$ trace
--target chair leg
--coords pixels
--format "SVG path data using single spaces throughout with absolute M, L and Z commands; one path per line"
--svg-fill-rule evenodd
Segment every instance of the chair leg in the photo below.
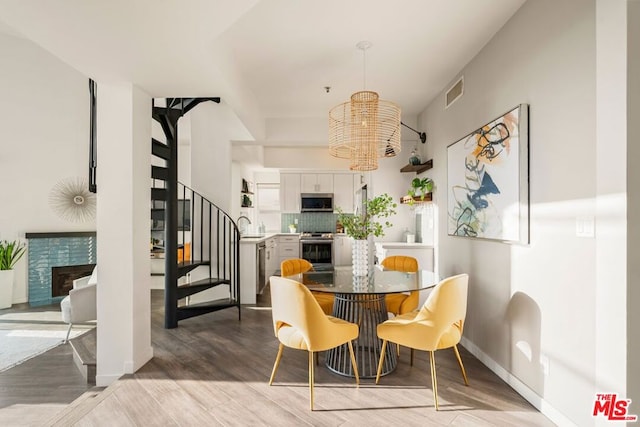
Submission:
M 385 352 L 387 343 L 387 340 L 383 340 L 380 357 L 377 371 L 376 380 L 376 384 L 380 383 L 379 382 L 380 377 L 385 356 Z
M 309 351 L 309 377 L 310 399 L 310 410 L 313 411 L 314 409 L 314 386 L 313 388 L 314 382 L 314 352 Z
M 400 345 L 398 344 L 396 344 L 397 350 L 397 355 L 399 358 L 400 354 Z
M 355 357 L 351 341 L 349 341 L 348 344 L 349 349 L 350 353 L 351 361 L 355 376 L 357 386 L 359 386 L 359 374 Z
M 275 362 L 273 368 L 269 383 L 269 385 L 272 385 L 272 383 L 275 377 L 282 355 L 284 347 L 285 346 L 281 343 L 280 343 L 278 351 Z
M 457 345 L 454 345 L 453 348 L 460 367 L 464 382 L 467 387 L 469 385 L 465 369 L 462 362 L 459 352 L 457 348 Z
M 64 341 L 63 342 L 63 343 L 67 343 L 69 340 L 69 336 L 71 331 L 72 325 L 72 323 L 69 323 L 69 324 L 66 336 Z
M 414 362 L 414 350 L 415 349 L 411 348 L 410 357 L 410 366 L 413 366 Z
M 435 356 L 434 351 L 429 352 L 430 356 L 431 376 L 432 382 L 433 396 L 434 394 L 435 409 L 437 410 L 439 409 L 438 405 L 437 388 L 436 367 L 435 364 Z

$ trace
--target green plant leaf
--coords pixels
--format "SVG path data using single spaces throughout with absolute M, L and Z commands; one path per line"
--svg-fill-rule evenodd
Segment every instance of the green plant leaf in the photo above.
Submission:
M 378 237 L 384 236 L 384 227 L 389 228 L 392 224 L 388 221 L 384 221 L 384 225 L 377 219 L 387 218 L 396 213 L 395 209 L 397 205 L 389 195 L 385 193 L 374 198 L 366 201 L 366 215 L 360 214 L 354 215 L 344 213 L 340 207 L 336 208 L 338 215 L 338 219 L 343 225 L 347 235 L 357 240 L 362 240 L 367 239 L 370 234 Z
M 17 240 L 10 242 L 5 240 L 0 242 L 0 270 L 11 270 L 24 254 L 26 249 L 25 245 Z

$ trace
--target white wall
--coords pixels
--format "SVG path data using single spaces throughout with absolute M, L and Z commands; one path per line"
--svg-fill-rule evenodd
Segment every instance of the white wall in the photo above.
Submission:
M 4 183 L 2 196 L 0 200 L 0 239 L 23 239 L 26 232 L 92 231 L 96 229 L 95 220 L 88 223 L 71 223 L 58 218 L 48 205 L 49 192 L 57 182 L 68 177 L 88 177 L 89 109 L 88 78 L 29 41 L 0 34 L 0 55 L 2 59 L 0 90 L 3 100 L 0 104 L 0 114 L 3 130 L 0 159 L 0 180 Z M 26 255 L 18 264 L 16 268 L 13 303 L 27 302 Z
M 640 298 L 640 248 L 637 244 L 640 240 L 640 226 L 637 221 L 628 221 L 628 241 L 627 304 L 627 341 L 628 345 L 627 364 L 627 397 L 634 401 L 634 414 L 639 413 L 640 391 L 640 358 L 640 330 L 637 326 L 640 322 L 640 310 L 636 309 Z M 628 66 L 627 70 L 628 96 L 628 106 L 627 117 L 632 119 L 627 121 L 627 189 L 633 189 L 640 181 L 640 170 L 635 163 L 640 156 L 640 144 L 636 143 L 640 140 L 640 121 L 636 119 L 640 116 L 640 26 L 636 24 L 640 21 L 640 0 L 628 1 L 627 27 L 628 31 Z M 640 214 L 640 193 L 636 191 L 627 191 L 627 198 L 628 218 L 638 218 Z
M 596 216 L 596 90 L 595 9 L 593 1 L 566 0 L 560 1 L 536 0 L 527 2 L 462 71 L 465 83 L 464 96 L 445 111 L 443 93 L 420 115 L 420 124 L 429 132 L 428 156 L 434 159 L 433 177 L 436 183 L 436 197 L 442 204 L 439 214 L 439 270 L 443 276 L 464 272 L 470 273 L 469 303 L 465 328 L 465 343 L 477 355 L 558 422 L 570 420 L 579 425 L 591 425 L 595 382 L 596 326 L 596 239 L 576 237 L 576 216 Z M 530 171 L 531 243 L 526 247 L 495 242 L 447 236 L 446 147 L 520 103 L 530 104 Z M 620 242 L 613 250 L 622 251 Z

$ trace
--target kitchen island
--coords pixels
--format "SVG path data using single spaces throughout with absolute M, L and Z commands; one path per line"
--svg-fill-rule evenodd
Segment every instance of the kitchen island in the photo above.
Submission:
M 286 244 L 280 245 L 279 241 L 295 241 L 295 246 L 297 250 L 298 233 L 265 233 L 263 234 L 252 234 L 242 236 L 240 240 L 240 292 L 241 304 L 246 305 L 255 305 L 257 300 L 257 295 L 263 292 L 270 276 L 274 275 L 276 271 L 280 269 L 280 259 L 284 256 L 289 258 L 298 256 L 297 252 L 292 252 L 290 248 Z M 280 251 L 281 247 L 288 252 L 281 256 Z

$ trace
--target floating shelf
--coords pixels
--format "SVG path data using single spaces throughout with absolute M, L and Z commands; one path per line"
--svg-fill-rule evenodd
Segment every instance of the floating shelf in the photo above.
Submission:
M 416 174 L 419 174 L 423 172 L 432 168 L 433 166 L 433 160 L 431 159 L 419 165 L 413 165 L 409 164 L 401 168 L 400 172 L 416 172 Z
M 431 202 L 432 200 L 432 193 L 430 192 L 425 195 L 424 199 L 418 196 L 419 197 L 412 197 L 408 195 L 402 196 L 400 199 L 400 203 L 403 204 L 417 204 Z

